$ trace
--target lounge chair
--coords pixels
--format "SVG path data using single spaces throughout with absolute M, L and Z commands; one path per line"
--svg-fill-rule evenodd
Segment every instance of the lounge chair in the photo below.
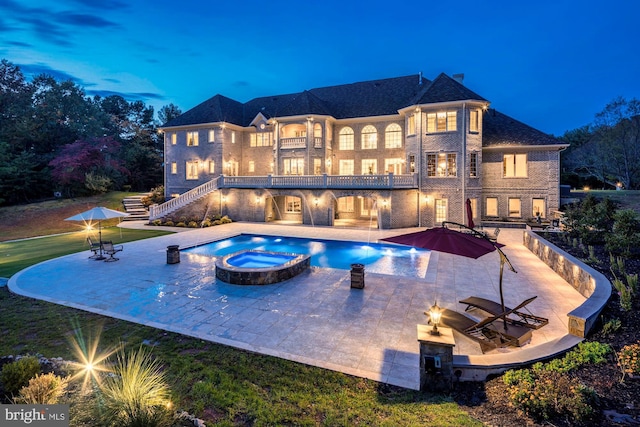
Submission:
M 99 242 L 93 242 L 91 238 L 92 237 L 87 237 L 87 242 L 90 248 L 90 251 L 94 254 L 88 258 L 94 259 L 96 259 L 100 256 L 101 246 Z
M 486 232 L 485 234 L 488 239 L 493 242 L 497 242 L 498 236 L 500 232 L 500 228 L 496 227 L 493 232 Z
M 478 321 L 463 314 L 449 309 L 442 309 L 441 323 L 461 333 L 472 340 L 479 342 L 482 352 L 499 347 L 514 346 L 521 346 L 530 341 L 532 334 L 531 329 L 516 325 L 509 325 L 505 328 L 502 317 L 511 314 L 508 311 L 497 316 L 486 317 L 484 320 Z
M 111 262 L 119 260 L 119 258 L 114 257 L 115 254 L 123 250 L 123 246 L 122 245 L 114 246 L 112 242 L 105 241 L 104 243 L 103 241 L 103 252 L 108 255 L 109 255 L 109 258 L 104 261 L 107 262 Z
M 525 300 L 513 309 L 505 307 L 505 311 L 511 314 L 506 317 L 507 323 L 514 325 L 522 326 L 533 329 L 538 329 L 548 324 L 549 319 L 533 315 L 526 306 L 538 297 L 535 296 Z M 460 303 L 468 305 L 465 311 L 472 309 L 479 309 L 488 313 L 494 316 L 501 316 L 503 312 L 501 304 L 494 301 L 479 297 L 470 297 L 459 301 Z M 527 310 L 524 312 L 520 309 Z

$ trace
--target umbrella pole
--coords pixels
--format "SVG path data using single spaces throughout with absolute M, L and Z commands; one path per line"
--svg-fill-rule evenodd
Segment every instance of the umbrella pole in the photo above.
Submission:
M 105 258 L 103 255 L 103 248 L 101 232 L 101 221 L 98 222 L 99 226 L 99 256 L 95 259 L 98 260 L 104 260 Z
M 504 328 L 506 330 L 508 329 L 507 324 L 505 312 L 506 312 L 505 308 L 503 292 L 503 278 L 504 266 L 506 257 L 502 251 L 499 251 L 500 257 L 500 264 L 499 285 L 499 289 L 501 305 Z

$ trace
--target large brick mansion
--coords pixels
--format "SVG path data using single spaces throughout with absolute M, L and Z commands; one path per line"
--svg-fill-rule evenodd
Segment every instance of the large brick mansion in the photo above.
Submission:
M 559 171 L 560 153 L 567 145 L 502 113 L 489 108 L 489 101 L 462 85 L 462 75 L 449 76 L 441 74 L 431 81 L 419 74 L 308 90 L 298 93 L 261 97 L 242 103 L 218 94 L 164 125 L 165 155 L 165 189 L 168 202 L 151 210 L 151 219 L 165 216 L 192 203 L 205 203 L 212 212 L 228 215 L 237 221 L 285 221 L 319 225 L 333 225 L 337 220 L 372 219 L 381 228 L 434 226 L 445 220 L 467 223 L 466 199 L 470 201 L 475 222 L 505 219 L 527 220 L 537 215 L 546 217 L 560 206 Z

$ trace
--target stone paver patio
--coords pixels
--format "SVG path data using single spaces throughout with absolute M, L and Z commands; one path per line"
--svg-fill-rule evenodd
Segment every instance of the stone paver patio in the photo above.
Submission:
M 365 289 L 351 289 L 349 270 L 313 268 L 308 272 L 287 281 L 267 286 L 230 285 L 216 280 L 211 259 L 183 253 L 179 264 L 166 264 L 166 246 L 177 245 L 184 248 L 245 233 L 373 242 L 385 237 L 419 230 L 415 229 L 376 230 L 241 223 L 234 223 L 203 229 L 185 229 L 179 233 L 125 244 L 118 262 L 106 263 L 88 259 L 88 251 L 48 261 L 19 272 L 9 280 L 9 288 L 16 293 L 211 341 L 412 389 L 419 389 L 419 348 L 415 325 L 427 323 L 424 313 L 437 299 L 438 305 L 460 311 L 465 309 L 457 301 L 472 295 L 498 300 L 499 255 L 492 253 L 475 260 L 431 251 L 426 278 L 397 277 L 365 272 Z M 512 306 L 531 296 L 539 296 L 529 307 L 536 315 L 549 318 L 549 325 L 534 332 L 531 342 L 523 347 L 494 350 L 486 355 L 517 352 L 557 340 L 567 335 L 567 313 L 583 303 L 586 299 L 522 245 L 522 230 L 502 229 L 499 241 L 507 246 L 503 249 L 519 273 L 515 274 L 505 269 L 504 290 L 506 304 Z M 455 355 L 481 354 L 478 344 L 456 333 Z M 142 223 L 127 222 L 123 226 L 148 227 Z

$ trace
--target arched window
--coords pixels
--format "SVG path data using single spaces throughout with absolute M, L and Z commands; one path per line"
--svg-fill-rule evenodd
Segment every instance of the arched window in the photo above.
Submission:
M 377 149 L 377 131 L 375 127 L 371 125 L 366 125 L 362 130 L 361 136 L 362 140 L 361 139 L 362 144 L 361 149 Z
M 402 148 L 402 130 L 400 126 L 396 123 L 392 123 L 386 127 L 385 132 L 385 148 Z
M 340 130 L 339 135 L 339 150 L 354 150 L 354 132 L 352 128 L 348 127 L 345 127 Z

